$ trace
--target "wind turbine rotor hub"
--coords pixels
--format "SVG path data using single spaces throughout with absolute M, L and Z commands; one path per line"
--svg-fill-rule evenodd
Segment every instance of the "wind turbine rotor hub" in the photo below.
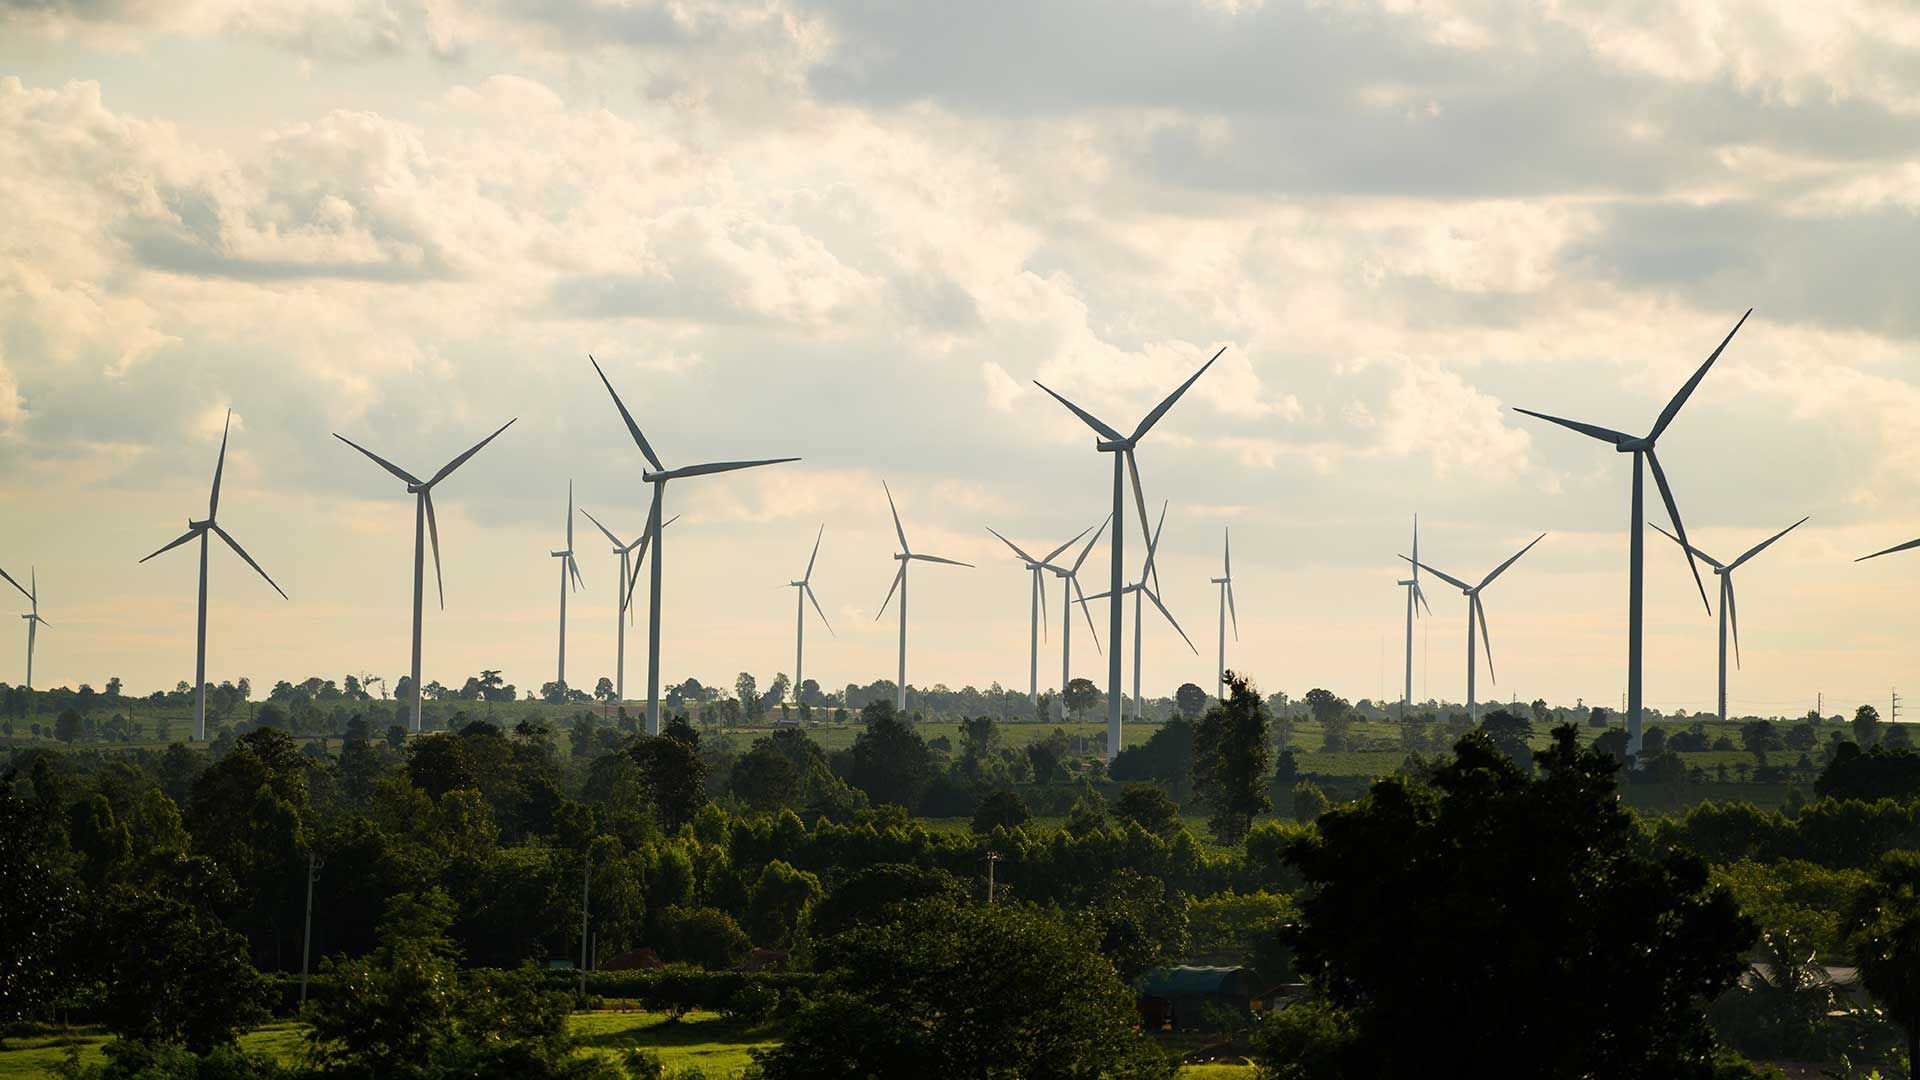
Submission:
M 1133 450 L 1136 445 L 1135 440 L 1127 439 L 1115 441 L 1104 440 L 1096 441 L 1096 449 L 1100 452 L 1125 452 Z
M 1627 439 L 1619 443 L 1616 448 L 1618 452 L 1627 453 L 1654 449 L 1654 442 L 1651 438 Z

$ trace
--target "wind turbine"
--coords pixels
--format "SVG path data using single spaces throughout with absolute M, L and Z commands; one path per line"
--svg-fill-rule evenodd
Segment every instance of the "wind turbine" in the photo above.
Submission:
M 1042 620 L 1045 614 L 1044 587 L 1042 577 L 1044 571 L 1060 569 L 1051 565 L 1054 558 L 1090 531 L 1090 527 L 1061 545 L 1043 558 L 1036 559 L 989 526 L 987 530 L 1008 547 L 1023 561 L 1031 579 L 1030 620 L 1030 705 L 1037 708 L 1038 694 L 1038 648 L 1043 632 Z
M 1135 600 L 1134 623 L 1133 718 L 1137 724 L 1141 719 L 1142 638 L 1143 613 L 1141 597 L 1149 599 L 1197 656 L 1197 649 L 1171 614 L 1157 593 L 1148 584 L 1149 580 L 1157 581 L 1157 571 L 1154 565 L 1158 545 L 1166 514 L 1166 503 L 1148 544 L 1147 555 L 1138 581 L 1121 587 L 1119 597 L 1132 593 Z M 1082 598 L 1082 603 L 1109 597 L 1110 592 Z
M 1110 639 L 1116 642 L 1115 652 L 1109 657 L 1108 708 L 1108 740 L 1106 760 L 1110 763 L 1120 750 L 1122 738 L 1121 658 L 1118 643 L 1122 627 L 1121 595 L 1123 591 L 1123 520 L 1125 476 L 1130 474 L 1143 532 L 1146 527 L 1146 512 L 1134 452 L 1137 445 L 1173 405 L 1225 350 L 1223 345 L 1206 363 L 1142 419 L 1131 435 L 1121 435 L 1118 431 L 1036 380 L 1035 384 L 1070 410 L 1100 436 L 1095 447 L 1098 452 L 1114 454 L 1111 519 L 1115 532 L 1111 549 L 1109 596 L 1113 597 L 1110 607 Z
M 896 590 L 900 594 L 898 678 L 896 708 L 904 712 L 906 701 L 907 610 L 907 575 L 909 563 L 915 560 L 973 568 L 971 564 L 946 558 L 913 552 L 909 546 L 889 489 L 883 480 L 883 488 L 886 492 L 900 544 L 902 550 L 893 557 L 900 565 L 883 605 L 876 615 L 876 621 L 883 615 Z
M 1062 581 L 1063 641 L 1061 692 L 1057 705 L 1059 719 L 1065 722 L 1067 715 L 1065 700 L 1066 688 L 1070 685 L 1071 623 L 1070 613 L 1074 606 L 1074 595 L 1079 594 L 1080 607 L 1089 627 L 1090 636 L 1097 653 L 1100 649 L 1097 633 L 1086 605 L 1084 593 L 1078 581 L 1078 572 L 1103 533 L 1107 523 L 1103 520 L 1069 569 L 1050 564 L 1049 569 Z
M 1606 428 L 1523 409 L 1515 410 L 1565 427 L 1614 446 L 1617 452 L 1633 454 L 1629 540 L 1630 544 L 1627 720 L 1628 738 L 1627 754 L 1636 759 L 1640 751 L 1642 728 L 1642 667 L 1644 550 L 1643 507 L 1643 461 L 1650 467 L 1677 535 L 1684 543 L 1686 534 L 1668 482 L 1655 453 L 1656 442 L 1753 310 L 1749 308 L 1729 334 L 1667 404 L 1646 437 L 1636 437 Z M 1711 610 L 1690 546 L 1685 550 L 1703 602 Z
M 1739 652 L 1736 605 L 1732 577 L 1733 571 L 1807 520 L 1803 518 L 1751 548 L 1729 564 L 1722 563 L 1655 525 L 1651 526 L 1663 535 L 1689 549 L 1691 554 L 1708 563 L 1720 580 L 1720 598 L 1718 688 L 1718 716 L 1723 721 L 1727 719 L 1727 650 L 1729 626 L 1731 626 L 1736 667 L 1739 663 Z
M 819 617 L 830 633 L 837 637 L 819 604 L 810 586 L 810 579 L 824 531 L 824 522 L 816 534 L 816 542 L 802 579 L 789 582 L 789 587 L 796 588 L 796 660 L 793 692 L 796 703 L 800 700 L 801 687 L 803 680 L 804 638 L 804 612 L 806 602 L 811 601 Z
M 564 700 L 567 687 L 565 678 L 567 593 L 570 583 L 575 590 L 583 586 L 583 580 L 579 572 L 573 550 L 573 534 L 574 522 L 572 484 L 569 480 L 568 493 L 568 508 L 566 521 L 567 543 L 565 550 L 551 552 L 551 557 L 561 559 L 557 684 Z
M 30 692 L 32 688 L 32 672 L 37 626 L 51 624 L 38 615 L 37 606 L 37 568 L 30 573 L 31 589 L 21 587 L 18 582 L 1 569 L 0 576 L 30 600 L 31 612 L 19 616 L 27 622 L 28 629 L 27 640 L 27 654 L 25 688 Z
M 205 716 L 205 669 L 208 569 L 208 533 L 216 534 L 286 600 L 286 594 L 216 521 L 231 414 L 228 410 L 211 490 L 207 518 L 197 522 L 189 518 L 187 532 L 141 560 L 142 563 L 196 538 L 200 540 L 198 606 L 196 647 L 195 712 L 195 741 L 204 741 L 206 737 Z
M 642 472 L 642 480 L 654 486 L 648 522 L 653 552 L 649 609 L 649 640 L 647 734 L 657 736 L 660 732 L 659 707 L 659 656 L 661 633 L 662 562 L 663 552 L 661 537 L 665 487 L 670 480 L 800 460 L 796 457 L 708 463 L 669 469 L 664 466 L 595 359 L 590 356 L 590 360 L 613 400 L 628 430 L 651 468 Z
M 619 580 L 617 611 L 616 684 L 616 698 L 624 702 L 624 640 L 626 624 L 630 620 L 631 593 L 638 576 L 632 568 L 645 559 L 651 534 L 644 530 L 634 541 L 624 544 L 609 529 L 582 508 L 582 512 L 613 544 L 612 553 L 620 557 Z M 676 515 L 664 524 L 669 526 L 679 519 Z
M 1405 659 L 1402 719 L 1404 722 L 1411 706 L 1412 684 L 1412 653 L 1414 621 L 1417 615 L 1416 602 L 1432 614 L 1418 580 L 1419 567 L 1418 558 L 1418 521 L 1417 513 L 1414 517 L 1413 548 L 1410 561 L 1413 567 L 1410 579 L 1400 580 L 1397 585 L 1407 588 L 1407 608 L 1405 628 Z
M 1429 565 L 1409 559 L 1416 567 L 1423 568 L 1462 591 L 1469 601 L 1467 616 L 1467 707 L 1469 718 L 1476 717 L 1475 676 L 1475 653 L 1474 630 L 1477 617 L 1481 640 L 1486 649 L 1490 680 L 1498 682 L 1494 674 L 1490 643 L 1481 592 L 1546 535 L 1543 533 L 1483 577 L 1477 585 L 1470 585 Z
M 1225 701 L 1225 670 L 1224 657 L 1228 616 L 1232 615 L 1234 638 L 1238 641 L 1237 626 L 1237 614 L 1233 601 L 1230 554 L 1230 532 L 1223 527 L 1223 577 L 1211 579 L 1211 583 L 1221 586 L 1219 633 L 1219 658 L 1217 668 L 1217 700 Z
M 422 730 L 422 696 L 421 673 L 425 551 L 427 540 L 431 539 L 440 607 L 444 611 L 444 587 L 437 536 L 437 526 L 431 496 L 432 489 L 517 421 L 516 417 L 452 460 L 425 481 L 337 433 L 333 436 L 360 452 L 407 485 L 406 491 L 416 496 L 415 554 L 411 651 L 411 731 L 417 734 Z

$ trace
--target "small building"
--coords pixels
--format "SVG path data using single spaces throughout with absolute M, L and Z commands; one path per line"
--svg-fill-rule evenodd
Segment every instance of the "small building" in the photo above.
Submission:
M 1143 1027 L 1147 1032 L 1207 1030 L 1218 1026 L 1211 1016 L 1221 1010 L 1244 1014 L 1252 1011 L 1259 987 L 1251 970 L 1245 967 L 1182 965 L 1150 972 L 1145 978 L 1137 1001 Z

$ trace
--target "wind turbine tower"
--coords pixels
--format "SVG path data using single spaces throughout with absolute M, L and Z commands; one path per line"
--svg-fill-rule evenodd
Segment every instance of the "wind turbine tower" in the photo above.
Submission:
M 824 532 L 824 522 L 816 534 L 816 542 L 802 579 L 787 584 L 796 589 L 796 656 L 795 673 L 792 692 L 796 703 L 800 701 L 801 687 L 804 680 L 804 613 L 807 602 L 811 601 L 819 618 L 832 635 L 837 637 L 819 604 L 809 582 Z
M 1405 657 L 1402 721 L 1405 720 L 1411 709 L 1413 664 L 1412 657 L 1414 620 L 1417 616 L 1416 603 L 1432 614 L 1419 583 L 1418 521 L 1417 513 L 1414 518 L 1413 546 L 1411 559 L 1412 569 L 1410 578 L 1398 581 L 1398 585 L 1406 588 Z
M 28 691 L 32 691 L 32 679 L 33 663 L 38 626 L 51 624 L 38 615 L 37 602 L 37 568 L 30 571 L 31 588 L 24 588 L 4 570 L 0 570 L 0 576 L 29 599 L 31 607 L 30 613 L 24 613 L 20 617 L 27 622 L 27 650 L 25 687 Z
M 617 614 L 616 674 L 615 681 L 617 700 L 624 701 L 624 648 L 625 628 L 631 617 L 631 592 L 638 575 L 634 568 L 645 559 L 651 534 L 644 530 L 634 541 L 623 544 L 614 534 L 583 508 L 582 513 L 603 533 L 613 546 L 612 553 L 620 557 Z M 669 527 L 678 517 L 667 520 L 665 524 Z
M 907 610 L 907 578 L 909 563 L 916 560 L 972 568 L 972 564 L 937 556 L 913 552 L 908 543 L 890 492 L 883 481 L 901 550 L 892 557 L 899 562 L 899 567 L 882 607 L 876 615 L 876 621 L 883 615 L 896 590 L 900 594 L 898 673 L 896 708 L 904 713 L 906 702 Z
M 1063 639 L 1061 693 L 1056 704 L 1058 718 L 1063 722 L 1067 719 L 1065 692 L 1071 681 L 1071 643 L 1072 627 L 1070 611 L 1076 606 L 1074 602 L 1075 594 L 1079 596 L 1079 606 L 1089 627 L 1090 636 L 1097 653 L 1100 649 L 1096 630 L 1085 602 L 1085 596 L 1077 577 L 1079 570 L 1104 531 L 1107 521 L 1102 521 L 1070 568 L 1062 568 L 1053 564 L 1048 568 L 1062 581 Z
M 1157 571 L 1154 565 L 1158 545 L 1166 514 L 1166 506 L 1163 502 L 1163 510 L 1148 542 L 1146 558 L 1138 581 L 1122 586 L 1120 598 L 1131 592 L 1135 601 L 1134 621 L 1133 718 L 1137 724 L 1142 716 L 1142 654 L 1143 596 L 1153 604 L 1197 656 L 1197 650 L 1149 582 L 1157 582 Z M 1081 603 L 1109 597 L 1106 592 L 1082 599 Z
M 565 550 L 551 552 L 551 557 L 561 560 L 559 607 L 558 661 L 556 681 L 564 701 L 567 688 L 565 677 L 566 657 L 566 630 L 567 596 L 570 584 L 575 590 L 583 586 L 583 580 L 578 569 L 573 550 L 573 535 L 574 523 L 572 483 L 568 483 L 568 508 L 566 521 L 567 543 Z
M 1657 525 L 1651 525 L 1664 536 L 1688 548 L 1692 555 L 1708 563 L 1719 578 L 1720 608 L 1718 654 L 1718 716 L 1723 722 L 1728 718 L 1727 699 L 1727 663 L 1729 631 L 1731 627 L 1735 664 L 1739 665 L 1737 610 L 1732 577 L 1733 571 L 1806 521 L 1807 517 L 1803 518 L 1751 548 L 1731 563 L 1722 563 L 1697 548 L 1683 542 Z
M 1508 568 L 1544 537 L 1543 533 L 1482 578 L 1478 584 L 1472 585 L 1423 563 L 1413 563 L 1461 590 L 1468 600 L 1467 619 L 1467 657 L 1466 680 L 1468 717 L 1477 718 L 1475 688 L 1475 625 L 1477 619 L 1481 642 L 1485 646 L 1490 680 L 1495 681 L 1490 641 L 1481 593 Z
M 1030 576 L 1030 706 L 1037 708 L 1038 696 L 1038 648 L 1042 638 L 1045 607 L 1043 573 L 1049 570 L 1059 571 L 1051 561 L 1090 530 L 1085 528 L 1080 533 L 1055 549 L 1043 558 L 1036 559 L 1004 536 L 989 526 L 988 530 L 1022 560 Z M 1064 695 L 1065 686 L 1064 682 L 1061 689 Z
M 1234 637 L 1238 641 L 1237 626 L 1237 613 L 1235 609 L 1232 588 L 1230 549 L 1230 532 L 1223 528 L 1223 576 L 1210 580 L 1220 587 L 1219 652 L 1217 667 L 1217 688 L 1216 699 L 1225 703 L 1225 665 L 1224 658 L 1228 617 L 1232 617 Z

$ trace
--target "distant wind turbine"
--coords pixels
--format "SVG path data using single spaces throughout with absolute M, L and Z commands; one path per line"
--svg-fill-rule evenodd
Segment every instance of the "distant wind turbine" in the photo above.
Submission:
M 617 615 L 616 675 L 615 679 L 616 699 L 624 702 L 624 639 L 626 626 L 631 617 L 631 594 L 634 582 L 638 580 L 637 565 L 645 560 L 651 535 L 650 531 L 643 531 L 634 541 L 624 544 L 609 529 L 582 508 L 582 512 L 613 544 L 612 553 L 620 557 Z M 664 524 L 669 526 L 679 519 L 676 515 Z
M 1686 535 L 1676 504 L 1654 449 L 1657 441 L 1751 313 L 1749 308 L 1722 342 L 1667 404 L 1646 437 L 1636 437 L 1606 428 L 1523 409 L 1515 410 L 1551 422 L 1613 445 L 1617 452 L 1633 454 L 1630 528 L 1627 728 L 1628 738 L 1627 755 L 1637 758 L 1640 751 L 1642 728 L 1642 661 L 1644 549 L 1643 506 L 1643 461 L 1650 466 L 1677 536 L 1684 542 Z M 1708 607 L 1704 587 L 1690 547 L 1686 548 L 1687 557 L 1704 605 Z
M 642 475 L 642 481 L 654 486 L 648 522 L 653 556 L 649 608 L 649 639 L 647 733 L 656 736 L 660 733 L 659 692 L 663 550 L 661 540 L 665 488 L 669 480 L 692 477 L 800 460 L 796 457 L 708 463 L 667 469 L 655 453 L 634 419 L 594 358 L 590 360 L 613 400 L 628 430 L 650 467 Z
M 1108 739 L 1106 760 L 1110 763 L 1120 750 L 1122 739 L 1121 657 L 1118 644 L 1123 615 L 1119 600 L 1123 591 L 1124 488 L 1126 476 L 1130 474 L 1143 532 L 1146 527 L 1146 512 L 1134 451 L 1140 441 L 1225 350 L 1224 345 L 1206 363 L 1141 420 L 1130 436 L 1123 434 L 1036 380 L 1035 384 L 1070 410 L 1100 436 L 1096 443 L 1096 451 L 1114 454 L 1111 520 L 1114 528 L 1110 564 L 1110 586 L 1107 595 L 1112 597 L 1109 622 L 1110 640 L 1116 642 L 1115 652 L 1109 656 L 1108 685 Z
M 1469 601 L 1467 615 L 1467 661 L 1466 676 L 1468 716 L 1476 717 L 1475 674 L 1475 649 L 1474 632 L 1477 617 L 1480 638 L 1486 649 L 1490 681 L 1498 682 L 1494 674 L 1490 643 L 1481 592 L 1545 536 L 1544 533 L 1486 575 L 1474 586 L 1429 565 L 1408 560 L 1461 590 Z
M 206 737 L 205 712 L 205 667 L 208 577 L 208 533 L 216 534 L 286 600 L 286 594 L 216 521 L 231 414 L 228 410 L 211 490 L 207 518 L 197 522 L 189 518 L 187 532 L 141 560 L 142 563 L 196 538 L 200 541 L 198 605 L 196 646 L 195 711 L 195 740 L 204 741 Z
M 806 603 L 810 601 L 829 633 L 837 637 L 819 604 L 809 582 L 824 532 L 824 522 L 817 533 L 814 547 L 802 579 L 789 582 L 789 587 L 796 588 L 796 663 L 792 691 L 796 704 L 800 701 L 801 688 L 804 677 L 804 612 Z
M 1096 652 L 1100 651 L 1098 637 L 1077 576 L 1081 567 L 1104 532 L 1107 522 L 1103 519 L 1070 568 L 1062 568 L 1054 564 L 1048 567 L 1062 583 L 1063 635 L 1061 693 L 1057 701 L 1058 718 L 1064 722 L 1066 718 L 1065 692 L 1071 681 L 1071 638 L 1072 634 L 1071 611 L 1075 606 L 1074 598 L 1077 593 L 1080 598 L 1079 606 L 1087 623 Z
M 568 491 L 568 508 L 566 522 L 567 544 L 565 550 L 551 552 L 551 557 L 561 559 L 559 612 L 558 660 L 556 681 L 564 700 L 567 687 L 565 677 L 566 655 L 566 628 L 567 596 L 570 583 L 575 590 L 583 586 L 583 580 L 578 569 L 573 550 L 573 537 L 574 521 L 572 484 L 569 480 Z
M 907 575 L 910 562 L 916 560 L 972 568 L 973 564 L 936 556 L 913 552 L 909 546 L 889 489 L 882 481 L 902 550 L 893 557 L 900 565 L 883 605 L 876 615 L 876 621 L 883 615 L 896 590 L 900 594 L 898 677 L 896 707 L 904 713 L 906 700 L 907 612 Z
M 1412 654 L 1414 621 L 1417 615 L 1416 602 L 1431 615 L 1431 611 L 1419 583 L 1418 518 L 1416 513 L 1414 520 L 1413 545 L 1410 562 L 1414 565 L 1410 578 L 1401 580 L 1397 584 L 1407 589 L 1407 607 L 1405 627 L 1405 662 L 1402 719 L 1405 720 L 1412 704 L 1412 675 L 1413 671 Z
M 1686 543 L 1655 525 L 1650 526 L 1663 535 L 1689 549 L 1691 554 L 1708 563 L 1720 580 L 1720 604 L 1718 667 L 1718 716 L 1723 721 L 1728 718 L 1727 701 L 1727 650 L 1729 629 L 1731 625 L 1735 664 L 1739 665 L 1739 653 L 1737 611 L 1732 578 L 1733 571 L 1806 521 L 1807 517 L 1803 518 L 1751 548 L 1729 564 L 1718 561 L 1692 545 Z
M 1230 549 L 1230 532 L 1223 527 L 1223 576 L 1210 581 L 1220 587 L 1219 654 L 1217 668 L 1217 700 L 1225 701 L 1225 667 L 1224 658 L 1228 617 L 1232 616 L 1234 637 L 1237 642 L 1237 613 L 1235 609 L 1232 588 Z
M 1121 586 L 1119 594 L 1122 598 L 1129 593 L 1133 594 L 1135 602 L 1134 620 L 1133 721 L 1139 723 L 1142 717 L 1142 633 L 1143 617 L 1142 596 L 1151 601 L 1167 621 L 1198 656 L 1197 649 L 1179 625 L 1158 594 L 1148 583 L 1157 580 L 1157 571 L 1154 565 L 1157 549 L 1167 510 L 1166 503 L 1149 541 L 1139 581 Z M 1083 598 L 1082 603 L 1109 597 L 1112 593 L 1103 593 Z
M 410 696 L 412 733 L 422 731 L 422 696 L 421 675 L 425 553 L 427 541 L 431 539 L 440 607 L 444 611 L 444 587 L 437 536 L 437 525 L 431 495 L 431 490 L 518 420 L 514 418 L 472 447 L 447 463 L 429 479 L 425 481 L 335 432 L 335 438 L 360 452 L 407 485 L 406 490 L 416 496 L 416 515 Z
M 1090 527 L 1061 545 L 1044 557 L 1037 560 L 989 525 L 988 531 L 1008 547 L 1023 561 L 1031 579 L 1030 614 L 1030 706 L 1038 707 L 1038 648 L 1042 638 L 1045 607 L 1043 573 L 1048 570 L 1059 570 L 1052 565 L 1052 560 L 1087 533 Z
M 37 567 L 30 571 L 31 589 L 24 588 L 1 568 L 0 576 L 29 599 L 32 611 L 19 616 L 28 622 L 25 688 L 31 692 L 32 686 L 32 675 L 37 626 L 51 624 L 38 615 L 37 603 Z

